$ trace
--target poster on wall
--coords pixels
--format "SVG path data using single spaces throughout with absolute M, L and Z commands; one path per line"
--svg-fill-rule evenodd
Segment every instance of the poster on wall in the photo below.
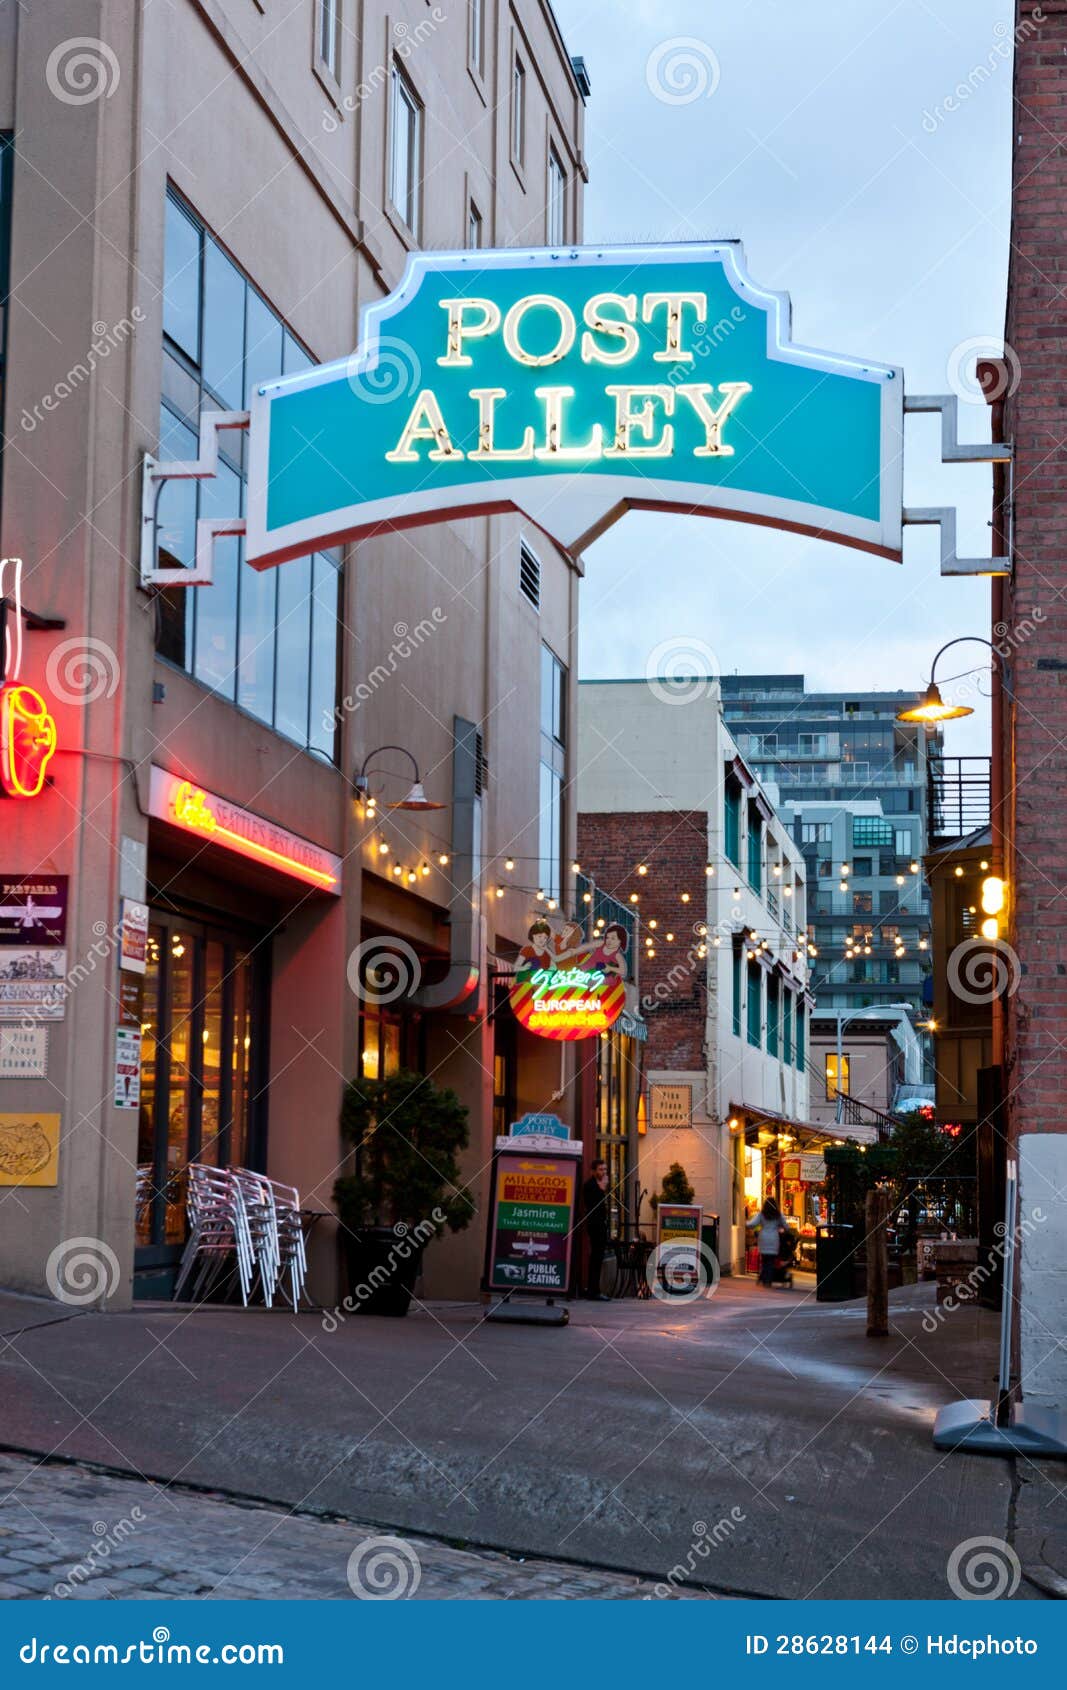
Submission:
M 114 1107 L 125 1109 L 138 1109 L 140 1105 L 141 1075 L 141 1047 L 142 1037 L 140 1028 L 118 1026 L 115 1035 L 114 1082 Z
M 58 1178 L 58 1151 L 60 1135 L 61 1115 L 52 1113 L 21 1112 L 17 1113 L 0 1113 L 0 1186 L 26 1186 L 35 1187 L 56 1186 Z
M 487 1285 L 492 1290 L 565 1294 L 569 1280 L 576 1194 L 581 1145 L 571 1146 L 578 1154 L 541 1151 L 501 1151 L 496 1158 Z
M 68 988 L 66 980 L 67 956 L 66 949 L 38 948 L 0 948 L 0 1021 L 58 1021 L 64 1018 Z
M 667 1130 L 692 1127 L 692 1085 L 682 1084 L 652 1083 L 649 1087 L 649 1124 L 652 1129 Z
M 629 935 L 621 924 L 610 924 L 588 941 L 580 923 L 538 915 L 529 924 L 526 943 L 515 964 L 515 978 L 509 994 L 510 1006 L 522 1026 L 542 1037 L 569 1041 L 587 1038 L 608 1030 L 618 1020 L 626 1003 L 626 983 L 629 977 L 628 951 Z
M 46 1026 L 34 1024 L 0 1023 L 0 1080 L 43 1078 L 47 1077 L 48 1031 Z
M 61 946 L 65 943 L 69 880 L 67 876 L 16 876 L 0 874 L 0 946 Z
M 120 945 L 119 970 L 142 974 L 146 972 L 149 914 L 148 905 L 124 897 L 121 902 Z
M 701 1263 L 700 1249 L 703 1205 L 661 1203 L 657 1206 L 657 1262 L 659 1274 L 664 1287 L 671 1292 L 688 1292 L 699 1284 Z
M 781 1161 L 781 1176 L 783 1180 L 808 1184 L 821 1184 L 826 1176 L 826 1165 L 822 1154 L 804 1152 L 784 1156 Z

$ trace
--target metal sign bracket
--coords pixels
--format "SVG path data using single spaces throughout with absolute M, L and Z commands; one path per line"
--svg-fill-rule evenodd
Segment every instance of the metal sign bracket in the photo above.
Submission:
M 904 414 L 939 412 L 941 417 L 941 463 L 946 464 L 971 463 L 1003 463 L 1008 465 L 1009 485 L 1006 507 L 1010 517 L 1012 505 L 1010 479 L 1014 456 L 1013 446 L 1010 442 L 961 443 L 958 431 L 958 398 L 955 394 L 918 396 L 904 395 Z M 954 506 L 939 507 L 904 507 L 903 522 L 905 526 L 935 525 L 940 527 L 940 571 L 943 576 L 1007 576 L 1011 574 L 1010 537 L 1007 555 L 987 558 L 962 558 L 957 555 L 957 512 Z
M 249 411 L 204 411 L 200 417 L 197 460 L 161 462 L 146 453 L 142 469 L 140 581 L 143 588 L 180 585 L 188 587 L 212 584 L 215 540 L 225 536 L 244 536 L 246 519 L 240 517 L 202 518 L 197 521 L 195 555 L 193 566 L 160 566 L 158 560 L 159 503 L 163 488 L 171 480 L 202 480 L 214 478 L 218 471 L 219 433 L 223 430 L 248 430 Z

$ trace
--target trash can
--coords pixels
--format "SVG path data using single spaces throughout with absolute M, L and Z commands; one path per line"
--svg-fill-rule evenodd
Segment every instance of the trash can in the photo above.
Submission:
M 701 1243 L 706 1262 L 711 1265 L 708 1261 L 708 1251 L 715 1262 L 719 1264 L 719 1214 L 705 1213 L 701 1229 Z
M 852 1225 L 836 1224 L 824 1224 L 817 1227 L 816 1242 L 816 1300 L 833 1302 L 849 1300 L 855 1295 L 855 1266 L 856 1230 Z

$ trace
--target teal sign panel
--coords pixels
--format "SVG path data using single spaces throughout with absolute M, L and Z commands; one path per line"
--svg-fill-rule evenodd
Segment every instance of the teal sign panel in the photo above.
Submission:
M 738 243 L 715 244 L 414 255 L 397 291 L 365 311 L 361 346 L 350 358 L 259 388 L 252 401 L 247 551 L 259 568 L 367 534 L 477 512 L 517 508 L 568 552 L 578 551 L 630 508 L 720 515 L 816 534 L 899 560 L 901 548 L 901 458 L 903 383 L 902 371 L 792 344 L 789 300 L 750 281 Z

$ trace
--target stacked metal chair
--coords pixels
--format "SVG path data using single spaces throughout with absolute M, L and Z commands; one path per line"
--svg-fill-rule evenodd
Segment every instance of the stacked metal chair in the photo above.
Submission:
M 189 1233 L 173 1292 L 177 1301 L 188 1284 L 194 1301 L 202 1300 L 216 1286 L 233 1258 L 235 1262 L 243 1306 L 247 1307 L 257 1279 L 265 1305 L 271 1309 L 280 1282 L 288 1275 L 288 1296 L 296 1312 L 308 1272 L 298 1190 L 244 1168 L 219 1169 L 192 1162 L 188 1167 L 187 1204 Z

